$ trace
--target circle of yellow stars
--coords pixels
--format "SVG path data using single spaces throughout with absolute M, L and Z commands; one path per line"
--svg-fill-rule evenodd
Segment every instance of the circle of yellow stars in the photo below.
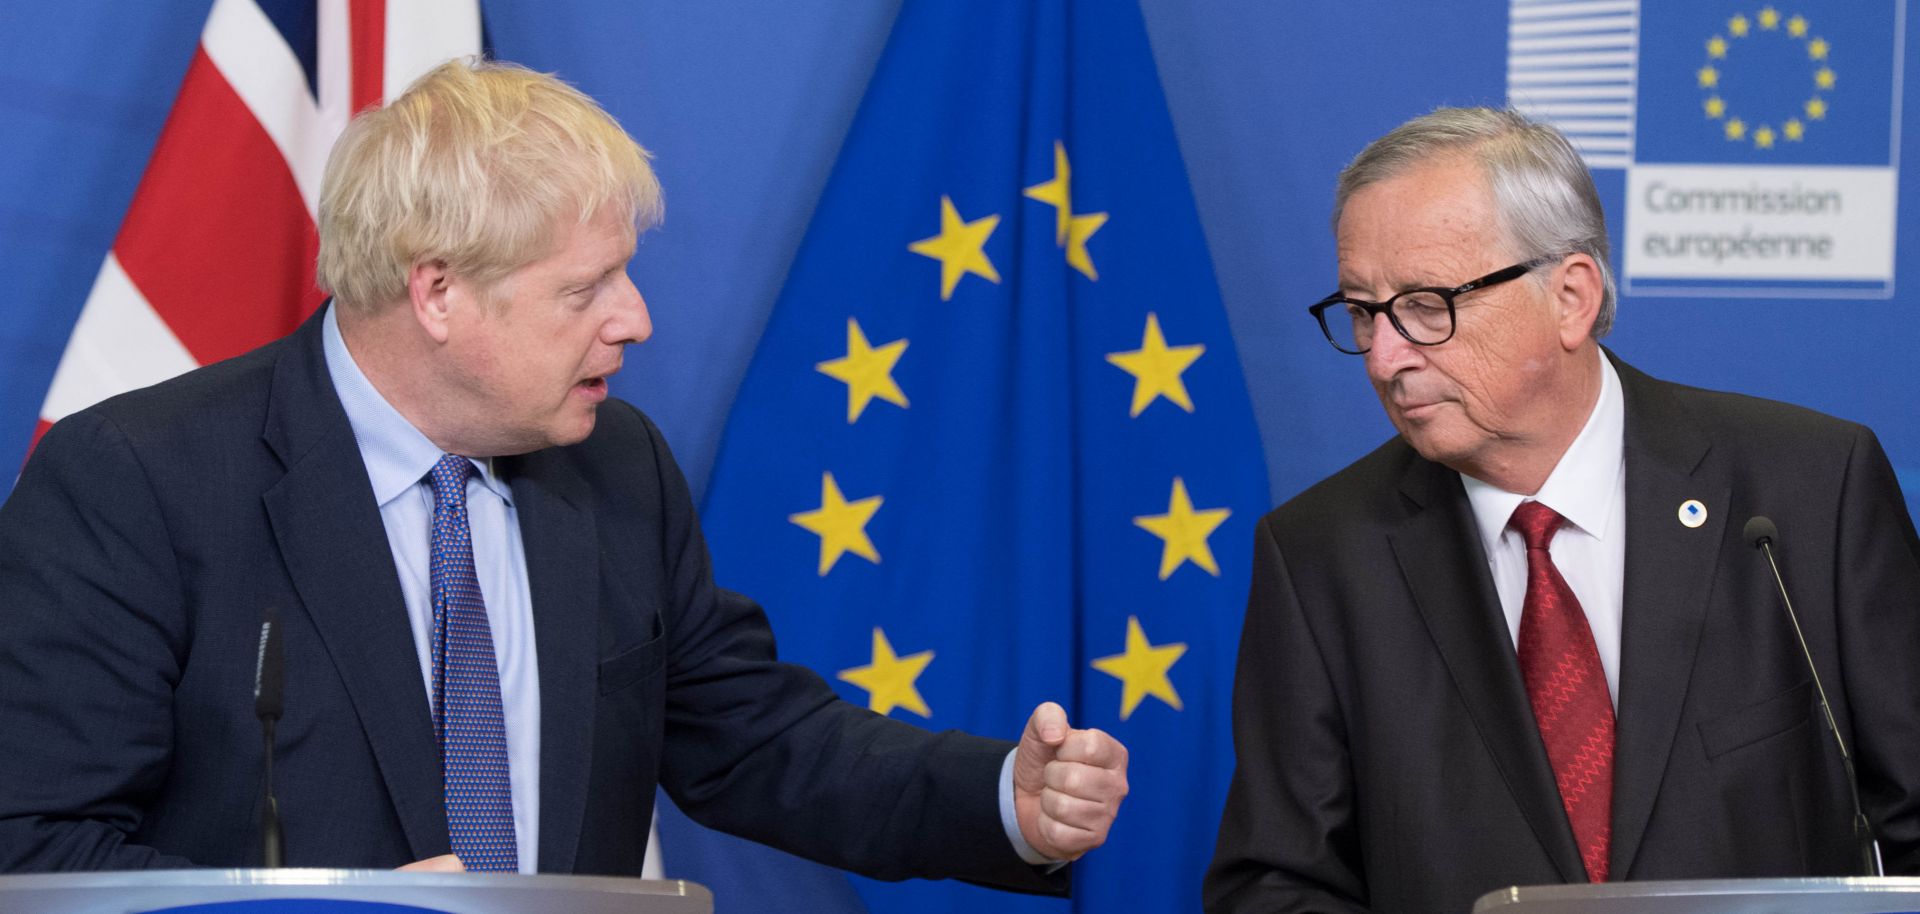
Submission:
M 1708 60 L 1695 74 L 1698 85 L 1706 94 L 1702 109 L 1707 120 L 1720 121 L 1723 137 L 1730 142 L 1751 142 L 1756 149 L 1772 149 L 1778 141 L 1798 142 L 1804 139 L 1808 122 L 1824 120 L 1829 110 L 1826 94 L 1836 86 L 1837 75 L 1830 65 L 1831 47 L 1826 39 L 1814 34 L 1807 19 L 1798 13 L 1785 17 L 1774 7 L 1766 6 L 1750 17 L 1742 12 L 1727 19 L 1724 34 L 1716 33 L 1704 44 Z M 1788 117 L 1777 131 L 1771 122 L 1752 124 L 1732 112 L 1721 92 L 1725 75 L 1720 67 L 1738 43 L 1757 35 L 1780 35 L 1802 47 L 1813 70 L 1811 76 L 1813 92 L 1800 106 L 1800 112 Z
M 1139 348 L 1108 353 L 1104 359 L 1133 378 L 1128 415 L 1134 419 L 1161 400 L 1191 415 L 1197 409 L 1183 376 L 1206 352 L 1205 344 L 1170 344 L 1156 311 L 1146 314 Z M 845 354 L 815 363 L 815 371 L 846 385 L 848 424 L 857 423 L 876 399 L 907 410 L 911 402 L 893 374 L 911 341 L 902 338 L 875 345 L 857 319 L 847 319 Z M 1231 514 L 1230 508 L 1196 508 L 1184 478 L 1173 477 L 1164 513 L 1133 517 L 1134 525 L 1162 540 L 1158 576 L 1163 582 L 1189 563 L 1216 578 L 1221 574 L 1209 539 Z M 848 553 L 879 565 L 881 557 L 866 529 L 885 501 L 880 494 L 848 500 L 832 472 L 824 472 L 819 507 L 789 515 L 789 521 L 819 537 L 817 575 L 826 577 Z M 940 300 L 949 302 L 965 276 L 974 276 L 998 285 L 1001 276 L 984 248 L 1002 219 L 998 214 L 965 219 L 949 195 L 941 195 L 939 234 L 908 243 L 907 250 L 940 262 Z M 1168 673 L 1188 649 L 1185 643 L 1152 644 L 1137 616 L 1128 616 L 1123 652 L 1091 660 L 1091 667 L 1122 681 L 1120 719 L 1127 720 L 1149 696 L 1178 711 L 1184 707 Z M 928 719 L 932 713 L 916 682 L 936 656 L 931 649 L 900 656 L 883 630 L 872 629 L 870 663 L 840 671 L 837 677 L 868 692 L 868 708 L 881 715 L 900 708 Z M 1074 213 L 1071 185 L 1072 168 L 1063 142 L 1054 142 L 1052 178 L 1022 189 L 1026 198 L 1055 207 L 1055 241 L 1068 265 L 1092 282 L 1100 278 L 1087 243 L 1109 220 L 1108 212 Z

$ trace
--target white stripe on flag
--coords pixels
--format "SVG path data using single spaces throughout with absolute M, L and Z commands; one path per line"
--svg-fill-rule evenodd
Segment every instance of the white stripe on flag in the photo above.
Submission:
M 194 359 L 131 282 L 112 253 L 108 254 L 61 357 L 40 416 L 51 423 L 111 396 L 153 384 L 197 367 Z
M 317 116 L 328 151 L 354 113 L 352 109 L 352 41 L 348 0 L 321 0 L 317 7 L 316 52 L 316 78 Z
M 277 28 L 251 0 L 216 0 L 202 37 L 202 45 L 214 64 L 271 138 L 286 161 L 305 204 L 309 217 L 317 220 L 317 203 L 323 169 L 334 135 L 327 133 L 320 119 L 301 64 Z
M 384 98 L 391 99 L 401 94 L 412 81 L 447 59 L 478 54 L 481 47 L 481 19 L 477 2 L 448 3 L 443 0 L 386 0 L 387 27 L 385 43 Z

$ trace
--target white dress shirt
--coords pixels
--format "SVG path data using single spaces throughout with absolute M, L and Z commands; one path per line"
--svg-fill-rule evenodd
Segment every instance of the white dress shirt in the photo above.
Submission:
M 1525 501 L 1539 501 L 1567 519 L 1549 546 L 1553 561 L 1585 612 L 1616 709 L 1618 705 L 1626 526 L 1625 517 L 1624 404 L 1620 381 L 1608 358 L 1600 357 L 1601 391 L 1587 422 L 1537 493 L 1530 497 L 1508 492 L 1466 475 L 1461 476 L 1488 559 L 1490 570 L 1512 638 L 1517 643 L 1527 581 L 1527 556 L 1521 535 L 1506 526 L 1516 508 Z

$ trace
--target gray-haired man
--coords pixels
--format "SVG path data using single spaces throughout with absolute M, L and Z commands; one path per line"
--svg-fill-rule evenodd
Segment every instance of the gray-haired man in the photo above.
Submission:
M 1770 574 L 1740 533 L 1748 517 L 1771 516 L 1782 533 L 1781 561 L 1845 739 L 1859 761 L 1862 797 L 1894 873 L 1920 868 L 1920 546 L 1889 464 L 1869 429 L 1781 404 L 1678 386 L 1645 376 L 1600 347 L 1615 310 L 1604 221 L 1589 174 L 1563 136 L 1507 111 L 1445 108 L 1407 123 L 1365 149 L 1339 177 L 1335 213 L 1340 290 L 1311 309 L 1335 347 L 1360 356 L 1398 437 L 1274 511 L 1261 523 L 1235 696 L 1237 770 L 1204 895 L 1209 911 L 1467 911 L 1477 896 L 1508 884 L 1848 873 L 1858 871 L 1849 792 Z

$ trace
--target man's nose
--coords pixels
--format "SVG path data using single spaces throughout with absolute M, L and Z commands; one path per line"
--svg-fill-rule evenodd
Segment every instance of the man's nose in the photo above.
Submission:
M 607 323 L 605 330 L 606 342 L 616 344 L 645 342 L 653 332 L 650 314 L 644 298 L 638 291 L 631 278 L 623 275 L 620 280 L 622 284 L 622 297 L 615 317 Z
M 1418 347 L 1399 332 L 1385 311 L 1372 315 L 1372 336 L 1369 349 L 1365 356 L 1368 372 L 1372 379 L 1383 382 L 1389 380 L 1411 362 L 1419 359 Z

